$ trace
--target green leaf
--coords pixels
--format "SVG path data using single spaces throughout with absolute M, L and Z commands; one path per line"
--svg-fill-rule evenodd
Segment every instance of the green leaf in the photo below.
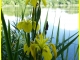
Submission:
M 40 6 L 36 9 L 38 9 L 36 13 L 37 20 L 36 18 L 37 22 L 37 24 L 40 18 L 41 12 L 41 7 Z
M 4 17 L 2 10 L 1 11 L 1 18 L 3 26 L 3 28 L 5 36 L 6 44 L 8 57 L 8 60 L 13 60 L 11 49 L 8 37 L 8 34 L 6 25 Z
M 65 50 L 77 39 L 79 35 L 77 36 L 73 39 L 67 44 L 60 50 L 58 51 L 58 55 L 56 56 L 58 56 Z
M 77 56 L 79 48 L 79 46 L 78 44 L 76 51 L 74 55 L 74 58 Z
M 14 60 L 18 60 L 17 57 L 18 57 L 18 53 L 19 43 L 19 37 L 16 44 L 15 56 L 14 54 Z
M 54 21 L 52 31 L 51 37 L 51 41 L 49 42 L 52 42 L 53 34 L 54 29 L 54 25 L 55 21 L 56 13 L 55 14 Z
M 67 48 L 66 53 L 66 55 L 65 60 L 68 60 L 68 52 L 69 48 Z M 70 29 L 69 31 L 69 37 L 70 35 Z M 68 42 L 69 44 L 69 39 Z
M 10 27 L 10 23 L 8 19 L 8 37 L 10 45 L 11 47 L 11 36 Z
M 65 40 L 65 28 L 64 30 L 63 38 L 62 42 L 66 41 Z M 64 60 L 64 52 L 61 53 L 62 60 Z M 62 49 L 64 46 L 64 44 L 62 44 Z
M 25 11 L 26 9 L 26 5 L 23 11 L 22 9 L 22 21 L 24 18 Z
M 74 36 L 79 32 L 77 32 L 75 33 L 64 41 L 65 42 L 60 43 L 57 47 L 56 45 L 57 50 L 61 45 L 62 47 L 62 44 L 64 44 L 68 41 Z
M 58 29 L 57 30 L 56 41 L 56 47 L 58 45 L 59 39 L 59 35 L 60 23 L 60 19 L 59 17 Z
M 49 9 L 48 9 L 45 21 L 43 29 L 43 36 L 45 36 L 45 29 L 48 17 L 48 13 Z

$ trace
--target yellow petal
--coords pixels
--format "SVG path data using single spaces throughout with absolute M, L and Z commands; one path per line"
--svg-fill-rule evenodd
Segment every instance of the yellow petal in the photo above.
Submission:
M 42 52 L 42 56 L 44 57 L 44 60 L 51 60 L 52 59 L 52 55 L 48 46 L 44 47 L 44 48 Z
M 42 0 L 42 1 L 45 7 L 47 5 L 46 0 Z
M 35 44 L 31 44 L 30 49 L 32 57 L 33 55 L 34 60 L 36 60 L 36 53 Z
M 41 34 L 39 34 L 40 40 L 43 40 L 43 35 Z
M 27 44 L 24 44 L 24 51 L 28 56 L 30 52 L 30 46 L 29 48 Z
M 32 6 L 36 7 L 37 1 L 38 0 L 31 0 L 31 2 Z
M 47 44 L 45 43 L 49 40 L 47 39 L 43 39 L 43 35 L 42 34 L 38 34 L 40 35 L 37 35 L 35 39 L 40 48 L 43 49 L 43 47 Z
M 30 0 L 26 0 L 26 5 L 27 5 Z
M 32 24 L 31 20 L 28 20 L 24 22 L 23 25 L 23 30 L 26 32 L 30 33 L 32 29 Z
M 17 25 L 17 27 L 19 30 L 23 28 L 22 27 L 23 22 L 19 22 Z
M 51 44 L 54 55 L 55 59 L 57 56 L 57 52 L 56 48 L 54 44 Z

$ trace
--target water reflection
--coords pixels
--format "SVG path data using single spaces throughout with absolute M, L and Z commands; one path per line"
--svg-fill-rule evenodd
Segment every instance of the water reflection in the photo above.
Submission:
M 47 12 L 48 10 L 48 15 L 47 19 L 48 17 L 48 22 L 50 25 L 50 27 L 52 27 L 54 23 L 54 26 L 58 26 L 59 18 L 60 20 L 60 27 L 61 29 L 72 30 L 76 30 L 78 27 L 78 13 L 74 14 L 69 14 L 65 12 L 67 10 L 58 9 L 60 8 L 54 9 L 49 9 L 49 12 L 48 9 L 45 9 L 45 7 L 42 11 L 41 15 L 41 19 L 42 27 L 45 21 Z

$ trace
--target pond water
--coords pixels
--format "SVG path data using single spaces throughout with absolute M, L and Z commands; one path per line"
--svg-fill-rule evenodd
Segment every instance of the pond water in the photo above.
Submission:
M 72 14 L 66 13 L 66 11 L 58 8 L 56 9 L 52 10 L 54 9 L 49 9 L 48 15 L 47 19 L 48 18 L 49 27 L 47 33 L 47 37 L 50 36 L 51 36 L 53 24 L 54 26 L 54 30 L 53 34 L 54 32 L 53 37 L 54 37 L 53 40 L 54 45 L 56 43 L 56 39 L 57 29 L 59 20 L 60 18 L 60 31 L 59 42 L 63 42 L 62 41 L 64 30 L 64 28 L 66 32 L 65 33 L 65 38 L 66 40 L 69 36 L 70 33 L 70 36 L 77 32 L 78 30 L 78 13 L 74 14 Z M 74 60 L 74 54 L 75 51 L 77 47 L 78 42 L 78 38 L 74 43 L 69 46 L 68 59 L 69 60 Z M 43 25 L 45 21 L 48 8 L 47 10 L 45 9 L 42 10 L 41 21 L 42 25 L 41 28 L 43 28 Z M 58 60 L 62 60 L 61 57 L 59 58 L 56 59 Z M 66 52 L 65 50 L 64 56 L 66 57 Z M 75 60 L 79 60 L 77 58 L 78 58 L 77 56 L 76 59 Z M 65 60 L 65 59 L 64 58 L 64 60 Z
M 49 27 L 47 33 L 47 37 L 50 37 L 52 33 L 52 28 L 54 24 L 54 32 L 53 37 L 54 37 L 52 42 L 55 44 L 56 42 L 56 37 L 57 29 L 59 20 L 60 18 L 60 31 L 59 42 L 62 42 L 63 34 L 64 28 L 65 30 L 65 39 L 66 39 L 70 36 L 77 32 L 78 30 L 78 13 L 72 14 L 67 13 L 66 10 L 58 8 L 54 9 L 53 8 L 49 8 L 49 11 L 48 8 L 43 8 L 41 11 L 41 20 L 40 18 L 41 22 L 41 32 L 43 30 L 43 26 L 46 18 L 47 12 L 48 10 L 48 18 L 47 16 Z M 78 38 L 74 43 L 70 45 L 68 55 L 68 60 L 74 60 L 74 54 L 78 45 Z M 7 25 L 8 23 L 8 19 L 12 25 L 14 23 L 12 21 L 16 22 L 17 18 L 18 20 L 21 18 L 13 16 L 4 15 L 6 22 Z M 78 60 L 78 56 L 77 56 L 75 60 Z M 57 60 L 61 60 L 61 58 L 57 58 Z M 66 50 L 64 56 L 66 57 Z M 15 29 L 12 27 L 11 25 L 12 29 Z M 27 17 L 24 18 L 27 19 Z

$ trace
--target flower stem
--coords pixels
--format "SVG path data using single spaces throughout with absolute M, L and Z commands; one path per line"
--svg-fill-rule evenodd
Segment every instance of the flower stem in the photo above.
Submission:
M 27 39 L 28 43 L 27 41 L 28 47 L 30 47 L 30 34 L 28 32 L 27 35 L 28 41 Z

